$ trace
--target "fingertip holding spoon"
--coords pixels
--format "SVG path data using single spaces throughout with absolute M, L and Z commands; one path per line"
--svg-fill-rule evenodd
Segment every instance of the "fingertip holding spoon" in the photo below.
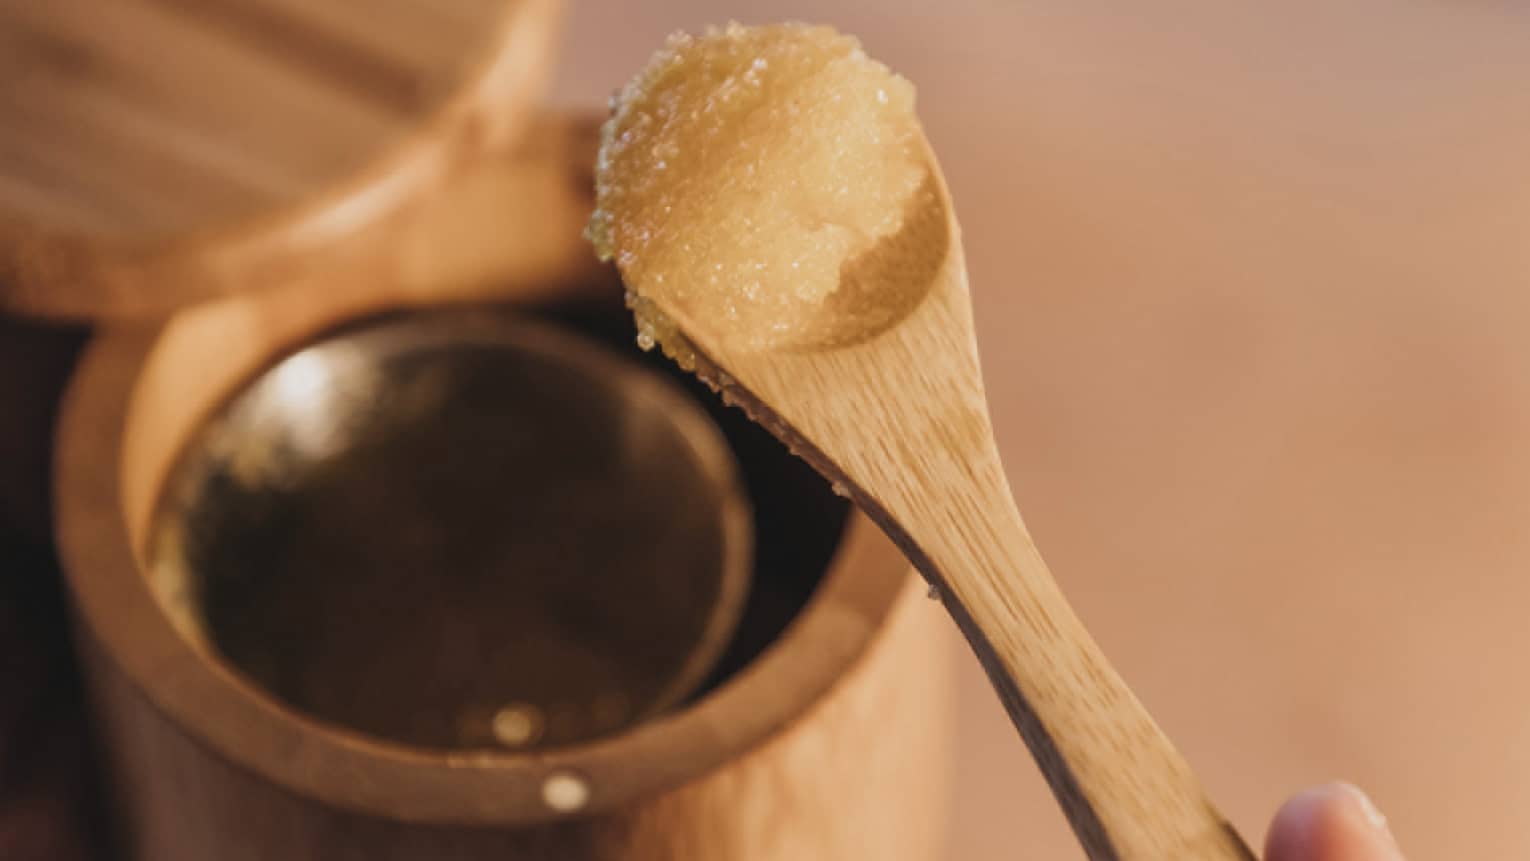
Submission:
M 1252 859 L 1252 853 L 1209 801 L 1197 778 L 1100 651 L 1064 598 L 1027 532 L 1003 471 L 986 405 L 959 227 L 940 167 L 913 112 L 913 87 L 865 55 L 856 41 L 826 28 L 794 25 L 754 28 L 732 25 L 698 37 L 674 36 L 615 102 L 597 167 L 597 208 L 589 231 L 600 255 L 615 259 L 627 284 L 642 343 L 656 343 L 793 448 L 874 518 L 929 581 L 965 634 L 1091 859 L 1138 861 Z

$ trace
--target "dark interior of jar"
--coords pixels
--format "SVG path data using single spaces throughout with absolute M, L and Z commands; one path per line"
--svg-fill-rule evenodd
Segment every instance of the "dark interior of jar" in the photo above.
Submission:
M 191 582 L 184 591 L 186 608 L 208 645 L 235 671 L 290 707 L 348 730 L 415 747 L 449 749 L 505 747 L 501 728 L 520 735 L 527 748 L 577 743 L 621 731 L 653 715 L 632 713 L 629 707 L 662 681 L 662 668 L 626 667 L 627 677 L 607 680 L 614 696 L 575 709 L 483 712 L 495 679 L 495 658 L 542 635 L 533 616 L 518 617 L 501 587 L 460 572 L 484 567 L 473 559 L 459 568 L 449 589 L 435 589 L 403 574 L 353 547 L 354 541 L 312 535 L 313 523 L 334 523 L 349 536 L 366 536 L 369 529 L 391 530 L 390 541 L 405 539 L 408 529 L 370 511 L 369 501 L 398 478 L 373 475 L 354 469 L 329 482 L 324 510 L 345 509 L 347 516 L 308 516 L 309 527 L 292 525 L 304 512 L 278 496 L 273 511 L 254 512 L 259 527 L 232 529 L 219 517 L 191 520 L 199 534 L 176 539 L 190 546 L 214 547 L 219 576 Z M 820 477 L 739 411 L 722 405 L 713 393 L 657 354 L 644 354 L 634 343 L 630 316 L 614 301 L 540 308 L 529 314 L 672 378 L 716 423 L 736 457 L 754 521 L 753 574 L 741 621 L 707 679 L 688 697 L 691 702 L 726 682 L 778 638 L 809 600 L 839 545 L 849 508 Z M 467 515 L 439 518 L 418 558 L 445 571 L 467 543 L 481 543 L 496 528 L 468 509 Z M 621 638 L 622 619 L 612 606 L 655 612 L 650 595 L 636 589 L 570 610 L 591 640 Z M 270 546 L 303 540 L 302 552 L 282 546 L 273 559 L 303 559 L 299 578 L 287 576 L 278 595 L 260 580 Z M 425 505 L 448 505 L 457 481 L 481 494 L 484 477 L 470 471 L 459 476 L 434 474 L 436 486 L 412 489 Z M 538 684 L 557 691 L 559 666 L 581 666 L 578 634 L 563 651 L 548 652 Z M 390 437 L 388 458 L 423 453 L 406 428 Z M 483 470 L 493 471 L 496 440 L 484 439 Z M 627 524 L 634 542 L 661 522 Z M 544 514 L 535 529 L 558 529 L 556 514 Z M 331 566 L 311 558 L 314 547 L 336 559 Z M 589 415 L 590 424 L 611 421 L 610 415 Z M 670 607 L 677 619 L 691 615 L 681 607 Z M 479 440 L 457 438 L 457 444 L 478 446 Z M 675 600 L 707 601 L 709 595 Z M 407 477 L 408 469 L 386 471 Z

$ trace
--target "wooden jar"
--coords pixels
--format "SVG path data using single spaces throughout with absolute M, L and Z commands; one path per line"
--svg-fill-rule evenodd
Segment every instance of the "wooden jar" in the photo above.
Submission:
M 161 326 L 108 330 L 88 348 L 68 399 L 61 431 L 58 484 L 61 545 L 82 620 L 90 677 L 135 858 L 170 861 L 207 858 L 671 859 L 934 858 L 941 817 L 948 697 L 935 631 L 939 617 L 894 548 L 864 518 L 851 514 L 811 598 L 760 655 L 702 699 L 622 736 L 554 753 L 457 756 L 408 750 L 327 728 L 278 706 L 179 636 L 152 597 L 139 562 L 153 502 L 180 445 L 212 406 L 277 352 L 362 311 L 410 303 L 389 291 L 327 295 L 281 291 L 200 307 Z M 619 308 L 619 290 L 609 274 L 597 271 L 557 289 L 512 279 L 501 298 L 537 309 L 566 299 L 582 308 Z M 570 813 L 547 801 L 561 779 L 573 777 L 589 790 L 588 804 Z M 466 288 L 434 295 L 441 302 L 482 295 Z
M 371 859 L 659 859 L 936 858 L 949 701 L 935 627 L 939 617 L 892 547 L 862 517 L 852 517 L 812 598 L 766 650 L 706 697 L 619 737 L 548 754 L 455 756 L 406 750 L 327 728 L 277 706 L 181 638 L 152 599 L 134 559 L 130 501 L 141 496 L 130 463 L 111 456 L 150 458 L 159 441 L 132 442 L 144 421 L 128 375 L 144 368 L 145 337 L 125 334 L 99 340 L 86 358 L 65 419 L 60 479 L 63 550 L 85 630 L 84 653 L 134 859 L 366 858 Z M 587 788 L 590 800 L 576 811 L 563 811 L 550 793 L 570 778 Z M 147 375 L 138 389 L 147 392 L 165 382 Z
M 542 753 L 435 752 L 395 745 L 317 721 L 284 706 L 179 633 L 147 584 L 145 544 L 156 500 L 179 453 L 204 418 L 258 369 L 337 324 L 376 313 L 464 303 L 501 305 L 618 335 L 634 354 L 614 273 L 594 263 L 580 234 L 589 211 L 596 118 L 533 113 L 501 128 L 527 99 L 519 88 L 507 114 L 466 121 L 503 79 L 489 74 L 447 108 L 440 139 L 388 162 L 412 191 L 350 224 L 336 226 L 354 187 L 246 233 L 210 232 L 194 244 L 100 245 L 78 257 L 55 235 L 11 233 L 0 306 L 106 319 L 78 366 L 60 421 L 55 485 L 57 528 L 126 856 L 137 861 L 320 859 L 743 861 L 868 858 L 927 861 L 939 856 L 951 705 L 939 613 L 892 544 L 740 414 L 714 406 L 742 461 L 776 477 L 753 501 L 762 511 L 832 512 L 815 552 L 794 553 L 814 540 L 778 530 L 768 536 L 781 579 L 765 578 L 751 599 L 763 621 L 704 695 L 620 735 Z M 528 1 L 517 7 L 534 22 L 548 4 Z

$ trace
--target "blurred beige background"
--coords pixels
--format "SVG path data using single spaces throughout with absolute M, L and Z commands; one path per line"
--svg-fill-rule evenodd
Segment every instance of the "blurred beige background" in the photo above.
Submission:
M 1372 789 L 1414 860 L 1530 858 L 1530 674 L 1522 671 L 1530 647 L 1530 247 L 1530 6 L 1500 2 L 1115 3 L 1092 0 L 804 1 L 574 0 L 557 100 L 593 104 L 622 81 L 673 28 L 796 17 L 839 24 L 920 85 L 920 109 L 958 201 L 973 277 L 990 396 L 1011 477 L 1034 533 L 1081 613 L 1247 835 L 1258 840 L 1280 798 L 1304 785 L 1343 775 Z M 962 729 L 950 857 L 964 861 L 1080 857 L 972 660 L 960 652 Z

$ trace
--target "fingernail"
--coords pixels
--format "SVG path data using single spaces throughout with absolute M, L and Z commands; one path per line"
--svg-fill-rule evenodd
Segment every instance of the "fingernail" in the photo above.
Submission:
M 1390 829 L 1388 821 L 1367 794 L 1358 787 L 1343 781 L 1334 785 L 1341 792 L 1346 795 L 1365 823 L 1376 836 L 1383 838 L 1390 845 L 1395 847 L 1397 843 Z
M 1403 856 L 1385 818 L 1366 794 L 1352 784 L 1334 782 L 1307 790 L 1292 797 L 1278 812 L 1271 826 L 1266 843 L 1266 858 L 1271 861 L 1403 861 Z

